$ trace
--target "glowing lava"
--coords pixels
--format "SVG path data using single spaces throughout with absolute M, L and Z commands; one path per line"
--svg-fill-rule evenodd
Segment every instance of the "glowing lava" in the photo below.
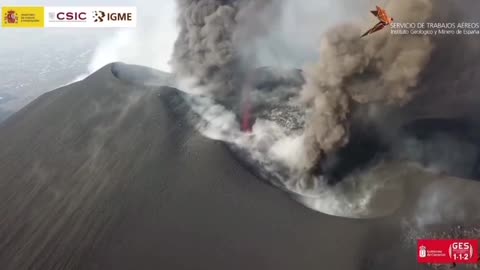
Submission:
M 245 132 L 250 133 L 252 132 L 251 113 L 251 105 L 250 94 L 248 90 L 245 90 L 244 93 L 243 105 L 242 120 L 242 131 Z

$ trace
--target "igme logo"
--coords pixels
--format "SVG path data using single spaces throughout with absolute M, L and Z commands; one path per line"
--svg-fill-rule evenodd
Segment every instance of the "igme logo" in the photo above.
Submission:
M 93 14 L 94 22 L 103 22 L 106 14 L 105 13 L 104 11 L 94 11 Z
M 115 21 L 132 21 L 133 13 L 131 12 L 106 12 L 99 10 L 93 13 L 94 22 Z

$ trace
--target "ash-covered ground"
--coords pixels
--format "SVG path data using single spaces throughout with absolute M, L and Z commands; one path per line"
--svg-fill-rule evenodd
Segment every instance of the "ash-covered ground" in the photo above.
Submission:
M 472 117 L 477 98 L 474 91 L 478 76 L 478 43 L 473 36 L 396 36 L 384 31 L 368 38 L 360 39 L 366 21 L 356 16 L 344 17 L 322 27 L 317 36 L 306 35 L 298 40 L 315 39 L 318 55 L 313 61 L 297 68 L 285 68 L 273 65 L 258 67 L 265 57 L 261 45 L 276 47 L 293 41 L 286 39 L 272 39 L 271 32 L 287 33 L 288 11 L 286 1 L 266 1 L 259 3 L 247 0 L 231 1 L 201 1 L 177 0 L 179 33 L 171 61 L 177 82 L 176 87 L 185 92 L 185 101 L 199 118 L 198 129 L 205 136 L 226 142 L 242 161 L 265 180 L 287 191 L 310 208 L 326 213 L 343 216 L 364 217 L 390 214 L 398 207 L 402 183 L 406 177 L 401 174 L 393 176 L 384 171 L 383 163 L 400 162 L 435 174 L 473 179 L 477 178 L 478 137 L 475 131 L 479 124 Z M 471 7 L 479 4 L 470 0 L 468 4 L 452 1 L 413 1 L 387 2 L 385 8 L 394 12 L 397 21 L 473 20 Z M 379 198 L 380 190 L 389 190 L 392 198 L 387 202 Z M 370 7 L 366 0 L 354 4 L 368 11 Z M 319 7 L 309 1 L 300 6 L 314 9 Z M 447 110 L 454 107 L 447 102 L 460 106 L 461 110 Z M 313 24 L 307 23 L 302 27 L 311 30 Z M 301 47 L 291 48 L 302 52 Z M 378 207 L 380 200 L 385 207 Z
M 212 139 L 225 142 L 240 162 L 265 181 L 282 189 L 307 206 L 321 212 L 335 215 L 351 217 L 368 217 L 390 215 L 398 209 L 403 197 L 403 186 L 410 176 L 407 167 L 393 170 L 389 163 L 399 162 L 416 170 L 423 170 L 439 176 L 454 176 L 475 179 L 474 174 L 468 173 L 477 166 L 472 162 L 476 157 L 476 148 L 469 148 L 473 155 L 464 155 L 462 159 L 445 155 L 435 154 L 447 147 L 451 154 L 465 153 L 465 146 L 472 142 L 462 135 L 476 136 L 471 128 L 466 130 L 466 119 L 458 120 L 448 118 L 430 119 L 418 119 L 396 109 L 382 108 L 383 113 L 381 117 L 368 122 L 361 118 L 355 123 L 350 142 L 335 155 L 330 156 L 315 170 L 305 167 L 302 158 L 304 151 L 303 137 L 305 120 L 308 113 L 298 100 L 298 94 L 304 81 L 300 70 L 276 70 L 272 68 L 259 68 L 252 80 L 255 84 L 249 92 L 249 96 L 255 96 L 250 105 L 250 129 L 244 130 L 242 125 L 245 115 L 242 105 L 244 97 L 218 101 L 207 96 L 192 94 L 177 90 L 171 92 L 169 100 L 171 107 L 176 109 L 181 117 L 188 115 L 188 122 L 204 135 Z M 114 74 L 133 85 L 140 84 L 152 87 L 159 87 L 166 85 L 177 87 L 174 78 L 165 73 L 152 71 L 141 67 L 132 68 L 122 64 L 117 64 L 112 67 Z M 458 163 L 445 162 L 449 158 L 454 158 Z M 446 144 L 443 138 L 449 138 L 450 144 Z M 433 211 L 434 206 L 430 206 L 427 212 Z M 359 115 L 368 113 L 362 110 Z M 377 107 L 369 110 L 381 110 Z M 432 189 L 432 195 L 437 191 Z
M 178 0 L 178 36 L 171 61 L 172 74 L 145 67 L 113 63 L 77 82 L 43 95 L 0 125 L 0 185 L 4 200 L 0 207 L 0 266 L 6 269 L 130 269 L 134 268 L 289 269 L 413 269 L 417 268 L 414 239 L 421 237 L 479 237 L 480 206 L 478 177 L 479 99 L 476 89 L 479 82 L 479 42 L 473 37 L 400 37 L 381 32 L 365 39 L 359 38 L 365 27 L 372 26 L 357 11 L 364 9 L 367 15 L 372 6 L 368 1 L 309 1 L 255 1 Z M 388 1 L 385 6 L 399 20 L 472 20 L 479 4 L 473 0 L 461 5 L 457 0 Z M 147 59 L 147 66 L 164 61 L 156 61 L 151 37 L 160 32 L 154 28 L 130 36 L 135 42 L 122 47 L 127 60 Z M 317 16 L 299 11 L 322 9 L 330 20 L 323 25 Z M 291 57 L 295 65 L 284 65 L 284 60 Z M 306 209 L 289 197 L 313 210 Z M 337 247 L 345 248 L 339 255 Z
M 293 198 L 310 208 L 323 213 L 345 217 L 364 218 L 378 217 L 382 220 L 396 220 L 390 226 L 401 231 L 390 244 L 378 244 L 379 251 L 368 257 L 361 269 L 399 269 L 391 265 L 401 265 L 404 258 L 415 258 L 415 241 L 419 238 L 454 238 L 460 235 L 476 238 L 480 236 L 478 226 L 480 201 L 476 195 L 479 187 L 474 174 L 469 173 L 477 166 L 471 162 L 475 155 L 466 155 L 465 148 L 475 137 L 475 123 L 455 114 L 450 117 L 425 118 L 409 115 L 411 107 L 405 107 L 406 112 L 390 108 L 383 108 L 381 118 L 368 122 L 358 120 L 355 125 L 359 130 L 353 130 L 352 141 L 343 148 L 330 167 L 322 167 L 323 171 L 313 171 L 303 168 L 297 157 L 301 155 L 297 152 L 303 144 L 298 139 L 305 130 L 302 121 L 306 115 L 305 110 L 297 104 L 298 92 L 302 83 L 300 70 L 290 70 L 299 84 L 285 83 L 285 69 L 279 72 L 284 76 L 277 76 L 274 68 L 261 68 L 256 73 L 263 79 L 249 92 L 257 97 L 251 108 L 252 130 L 242 130 L 243 115 L 239 100 L 217 101 L 207 96 L 195 95 L 179 90 L 173 78 L 164 81 L 168 74 L 151 72 L 144 79 L 149 87 L 153 87 L 173 111 L 175 118 L 183 119 L 206 137 L 224 142 L 236 159 L 250 171 L 264 181 L 282 189 Z M 146 69 L 120 64 L 114 64 L 112 70 L 124 70 L 115 74 L 128 74 L 132 79 L 138 70 Z M 442 147 L 447 147 L 453 156 L 441 155 Z M 382 133 L 381 127 L 390 126 L 389 133 Z M 135 82 L 120 75 L 121 80 L 129 81 L 135 86 Z M 458 163 L 444 162 L 449 158 L 455 159 Z M 434 270 L 449 266 L 433 266 Z M 335 175 L 335 169 L 345 174 Z M 476 147 L 468 150 L 476 153 Z

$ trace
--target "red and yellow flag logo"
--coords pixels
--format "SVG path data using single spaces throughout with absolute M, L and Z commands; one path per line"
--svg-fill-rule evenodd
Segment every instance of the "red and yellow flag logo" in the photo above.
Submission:
M 2 7 L 2 12 L 3 18 L 2 23 L 2 27 L 9 28 L 39 28 L 44 27 L 44 7 L 33 7 L 19 6 L 15 7 Z

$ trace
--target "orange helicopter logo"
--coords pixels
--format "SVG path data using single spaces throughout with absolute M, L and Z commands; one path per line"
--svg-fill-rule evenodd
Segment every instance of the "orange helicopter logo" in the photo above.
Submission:
M 378 6 L 376 6 L 376 10 L 372 10 L 371 13 L 379 19 L 379 22 L 373 27 L 366 32 L 361 37 L 368 35 L 383 29 L 386 26 L 390 25 L 394 20 L 394 19 L 387 14 L 385 10 Z

